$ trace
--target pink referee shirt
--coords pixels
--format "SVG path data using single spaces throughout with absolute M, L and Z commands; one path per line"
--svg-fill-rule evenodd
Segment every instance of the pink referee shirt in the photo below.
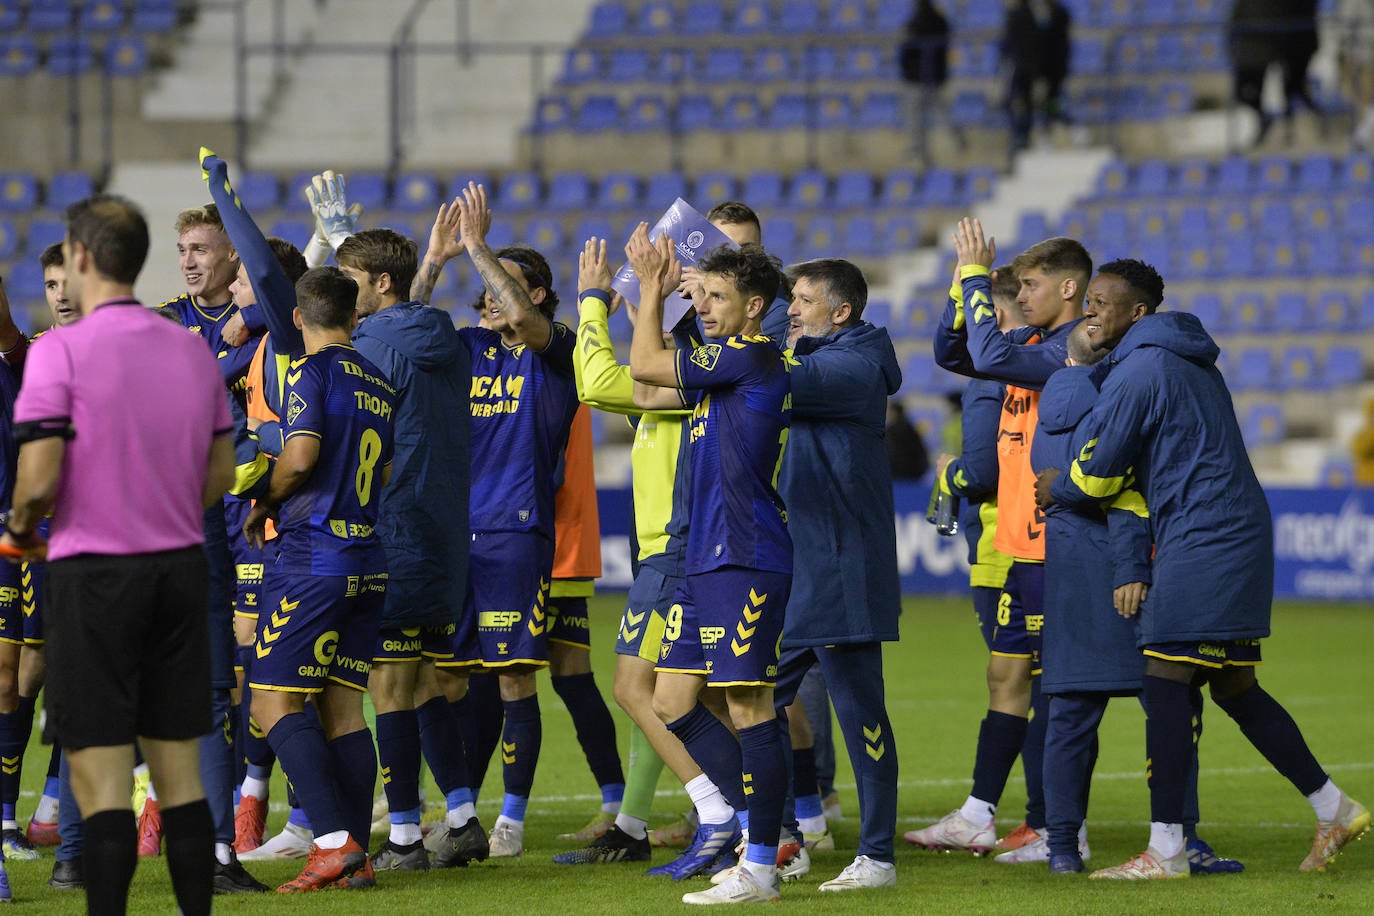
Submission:
M 201 339 L 132 299 L 117 299 L 104 303 L 72 325 L 54 328 L 32 343 L 14 413 L 15 424 L 69 418 L 73 436 L 67 443 L 51 522 L 48 556 L 51 561 L 83 554 L 123 555 L 174 550 L 204 543 L 202 496 L 213 438 L 232 432 L 227 393 L 215 360 Z

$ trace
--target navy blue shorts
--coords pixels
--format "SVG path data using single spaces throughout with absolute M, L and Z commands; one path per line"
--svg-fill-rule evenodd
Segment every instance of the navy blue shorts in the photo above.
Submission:
M 668 612 L 656 671 L 702 675 L 710 686 L 773 686 L 776 680 L 781 639 L 792 574 L 735 567 L 725 567 L 705 573 L 687 576 Z
M 419 662 L 422 657 L 441 658 L 451 652 L 451 637 L 456 628 L 454 624 L 442 626 L 403 628 L 384 628 L 379 631 L 372 662 Z
M 1216 640 L 1196 642 L 1175 642 L 1152 644 L 1141 648 L 1145 656 L 1216 669 L 1227 667 L 1252 667 L 1261 664 L 1261 639 L 1244 639 L 1240 640 Z
M 982 638 L 990 651 L 994 649 L 994 637 L 998 624 L 999 604 L 1004 593 L 1002 589 L 985 586 L 973 586 L 972 591 L 975 614 Z
M 1015 560 L 1009 570 L 1006 583 L 998 602 L 996 624 L 992 637 L 991 654 L 999 656 L 1030 659 L 1033 674 L 1040 673 L 1041 632 L 1043 625 L 1044 564 Z
M 21 575 L 20 564 L 4 562 L 0 569 L 0 643 L 23 646 L 25 642 L 24 637 L 24 603 L 21 596 Z
M 547 641 L 581 648 L 590 649 L 590 627 L 587 597 L 566 597 L 549 598 L 549 621 L 547 631 Z
M 264 612 L 259 616 L 250 673 L 251 688 L 316 694 L 324 689 L 327 680 L 365 691 L 378 634 L 387 580 L 387 573 L 358 576 L 285 575 L 270 569 L 264 581 Z
M 683 583 L 681 576 L 667 575 L 650 565 L 642 563 L 628 593 L 627 602 L 618 633 L 615 650 L 617 654 L 635 656 L 656 663 L 661 649 L 668 611 L 674 596 Z
M 551 580 L 554 546 L 551 541 L 535 533 L 498 532 L 473 534 L 467 597 L 452 643 L 453 658 L 436 660 L 441 667 L 498 669 L 516 665 L 546 666 L 549 622 L 548 596 Z
M 265 549 L 252 547 L 243 535 L 242 528 L 251 509 L 251 501 L 238 499 L 225 499 L 227 533 L 234 566 L 234 615 L 255 620 L 258 615 L 265 564 Z

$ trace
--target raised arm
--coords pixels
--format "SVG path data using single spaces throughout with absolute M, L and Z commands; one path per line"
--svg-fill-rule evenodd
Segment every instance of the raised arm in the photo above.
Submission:
M 460 241 L 468 252 L 488 291 L 499 304 L 512 331 L 529 349 L 539 352 L 547 348 L 554 335 L 553 321 L 535 307 L 525 289 L 507 272 L 486 242 L 486 234 L 490 225 L 490 213 L 484 186 L 472 182 L 455 201 L 459 211 Z
M 459 223 L 459 197 L 450 202 L 441 204 L 431 229 L 427 249 L 418 269 L 410 291 L 410 300 L 429 304 L 435 287 L 446 263 L 464 252 L 464 246 Z M 487 227 L 489 229 L 489 213 Z
M 663 233 L 655 243 L 648 240 L 648 223 L 640 222 L 625 247 L 627 258 L 640 283 L 640 300 L 632 339 L 630 368 L 632 377 L 639 386 L 636 390 L 636 403 L 647 409 L 671 409 L 683 405 L 677 370 L 677 353 L 665 347 L 662 330 L 665 287 L 674 288 L 680 275 L 680 269 L 669 237 Z M 641 386 L 655 386 L 658 391 Z

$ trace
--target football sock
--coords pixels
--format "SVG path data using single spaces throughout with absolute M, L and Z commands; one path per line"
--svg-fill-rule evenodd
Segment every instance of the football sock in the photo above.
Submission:
M 683 744 L 693 759 L 736 812 L 740 813 L 746 811 L 746 799 L 741 782 L 742 756 L 739 743 L 724 724 L 699 701 L 690 712 L 665 725 Z
M 1198 751 L 1203 729 L 1202 716 L 1204 702 L 1201 686 L 1190 686 L 1189 701 L 1192 712 L 1191 722 L 1193 743 L 1184 798 L 1183 821 L 1185 839 L 1197 837 L 1197 825 L 1200 818 L 1200 808 L 1198 794 L 1198 778 L 1199 774 Z
M 989 710 L 981 724 L 977 746 L 970 799 L 983 802 L 982 809 L 976 816 L 970 816 L 969 805 L 964 806 L 964 816 L 973 823 L 982 825 L 991 823 L 1013 766 L 1024 742 L 1028 724 L 1026 718 Z
M 542 728 L 538 695 L 533 694 L 522 699 L 504 702 L 505 714 L 505 729 L 501 742 L 505 794 L 507 798 L 514 796 L 526 799 L 530 796 L 542 741 Z M 507 815 L 516 820 L 523 820 L 514 816 Z
M 365 850 L 370 845 L 371 831 L 371 813 L 378 768 L 377 754 L 372 732 L 364 728 L 329 741 L 328 747 L 339 792 L 339 797 L 346 822 L 346 829 Z
M 1151 822 L 1149 847 L 1155 850 L 1164 858 L 1170 858 L 1176 855 L 1183 849 L 1185 841 L 1182 824 L 1176 823 L 1169 823 Z
M 1256 683 L 1240 694 L 1216 702 L 1237 724 L 1245 736 L 1276 770 L 1287 779 L 1305 796 L 1315 793 L 1328 782 L 1328 777 L 1308 747 L 1297 725 L 1285 708 Z
M 1328 778 L 1324 785 L 1316 791 L 1307 795 L 1307 798 L 1312 805 L 1318 820 L 1324 823 L 1332 823 L 1337 816 L 1342 795 L 1341 790 Z
M 422 752 L 434 778 L 435 784 L 444 795 L 448 816 L 445 821 L 449 826 L 461 827 L 475 814 L 474 799 L 467 768 L 467 758 L 464 751 L 455 710 L 443 697 L 435 697 L 422 704 L 416 711 Z
M 397 825 L 414 824 L 417 834 L 421 811 L 419 783 L 421 753 L 418 715 L 413 709 L 376 715 L 375 719 L 377 752 L 383 786 L 389 808 L 393 842 L 397 842 L 395 835 Z
M 1041 693 L 1041 677 L 1037 675 L 1032 677 L 1031 707 L 1020 755 L 1026 784 L 1027 796 L 1026 824 L 1043 835 L 1046 827 L 1043 779 L 1044 745 L 1048 716 L 1048 698 Z
M 785 749 L 777 720 L 769 720 L 739 730 L 739 744 L 743 767 L 742 784 L 746 792 L 750 826 L 750 840 L 746 853 L 747 862 L 776 866 L 777 845 L 782 826 L 782 811 L 786 794 L 786 770 Z
M 795 798 L 796 815 L 800 821 L 808 818 L 823 817 L 820 795 L 816 772 L 815 751 L 813 747 L 799 748 L 794 747 L 792 751 L 793 773 L 793 794 Z
M 215 827 L 210 809 L 204 799 L 163 810 L 162 815 L 167 866 L 178 905 L 182 914 L 208 914 L 211 910 L 212 885 L 215 861 Z
M 245 778 L 241 787 L 241 796 L 251 796 L 263 801 L 267 800 L 270 796 L 270 783 L 267 775 L 255 775 L 251 772 L 254 768 L 250 766 L 249 773 Z
M 703 772 L 683 786 L 696 808 L 700 823 L 717 825 L 726 823 L 736 816 L 736 810 L 726 802 L 720 791 Z
M 630 746 L 628 762 L 628 774 L 617 822 L 621 816 L 647 824 L 652 811 L 653 802 L 659 777 L 664 767 L 663 761 L 651 745 L 642 730 L 632 722 L 630 728 Z
M 1141 700 L 1146 712 L 1146 742 L 1148 782 L 1151 800 L 1151 821 L 1166 824 L 1181 824 L 1192 748 L 1192 712 L 1188 685 L 1148 674 L 1144 676 Z
M 577 738 L 596 782 L 603 794 L 603 810 L 614 813 L 618 808 L 624 788 L 625 778 L 618 755 L 615 723 L 603 697 L 596 685 L 594 673 L 589 672 L 582 674 L 552 677 L 552 686 L 567 708 L 573 721 Z
M 469 783 L 475 796 L 479 793 L 496 746 L 500 742 L 505 712 L 500 696 L 498 675 L 476 674 L 469 677 L 467 693 L 454 705 L 458 715 L 459 726 L 467 758 L 467 769 L 469 773 Z
M 23 757 L 31 735 L 35 704 L 34 698 L 20 696 L 14 713 L 0 714 L 0 806 L 3 810 L 0 814 L 4 829 L 17 829 L 16 806 L 20 791 Z
M 298 805 L 291 807 L 287 823 L 313 833 L 311 822 L 308 815 L 303 808 Z
M 633 839 L 639 840 L 647 838 L 647 820 L 630 816 L 621 811 L 615 817 L 615 826 Z
M 115 809 L 97 812 L 84 820 L 84 847 L 82 855 L 83 878 L 86 891 L 87 913 L 93 916 L 125 913 L 129 888 L 137 863 L 137 822 L 132 810 Z M 200 912 L 209 912 L 209 896 Z
M 307 813 L 314 833 L 318 836 L 348 830 L 348 823 L 335 780 L 330 750 L 321 731 L 313 725 L 303 713 L 291 713 L 281 718 L 268 734 L 268 740 L 281 763 L 300 805 Z
M 245 771 L 246 775 L 269 780 L 276 758 L 271 745 L 262 729 L 252 717 L 250 707 L 251 700 L 250 696 L 251 690 L 245 682 L 243 701 L 240 707 L 240 730 L 246 766 Z

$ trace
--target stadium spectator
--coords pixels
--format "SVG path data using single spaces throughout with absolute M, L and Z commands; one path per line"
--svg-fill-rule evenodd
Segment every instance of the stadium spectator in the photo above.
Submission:
M 625 250 L 640 283 L 642 299 L 631 348 L 631 376 L 644 388 L 635 398 L 644 409 L 681 409 L 687 389 L 699 391 L 690 425 L 691 468 L 686 576 L 666 620 L 653 708 L 749 824 L 743 860 L 709 890 L 683 895 L 685 903 L 706 904 L 773 901 L 779 898 L 778 858 L 786 778 L 785 746 L 773 706 L 777 655 L 793 565 L 783 506 L 773 483 L 782 459 L 790 412 L 789 382 L 782 353 L 759 335 L 761 315 L 776 297 L 781 281 L 778 261 L 755 245 L 717 249 L 698 263 L 702 292 L 695 300 L 708 343 L 692 350 L 665 350 L 661 333 L 663 284 L 677 284 L 678 263 L 666 234 L 651 244 L 646 223 L 640 223 Z M 724 687 L 737 738 L 700 702 L 701 691 L 712 684 Z
M 1338 5 L 1336 19 L 1339 29 L 1339 42 L 1337 53 L 1339 75 L 1343 90 L 1355 107 L 1355 123 L 1351 142 L 1357 149 L 1366 150 L 1374 149 L 1374 10 L 1363 0 L 1342 0 Z
M 909 155 L 925 166 L 930 162 L 928 137 L 937 118 L 949 127 L 961 152 L 967 145 L 962 125 L 954 118 L 944 90 L 948 77 L 948 59 L 950 47 L 950 28 L 943 10 L 931 0 L 917 0 L 905 27 L 905 36 L 898 48 L 898 61 L 901 77 L 908 87 L 906 92 L 908 129 L 910 133 Z
M 1369 398 L 1365 405 L 1365 421 L 1356 434 L 1352 443 L 1354 478 L 1356 484 L 1362 486 L 1374 486 L 1374 398 Z
M 888 400 L 901 386 L 901 373 L 888 331 L 862 320 L 868 289 L 861 270 L 844 259 L 818 259 L 795 264 L 788 271 L 792 292 L 788 346 L 791 353 L 792 424 L 779 478 L 779 494 L 789 508 L 788 527 L 796 552 L 807 560 L 796 565 L 783 629 L 775 701 L 780 710 L 792 702 L 802 678 L 814 664 L 822 667 L 861 793 L 858 856 L 835 878 L 820 885 L 822 892 L 896 885 L 893 845 L 897 809 L 898 754 L 885 702 L 881 643 L 899 638 L 900 590 L 897 573 L 893 492 L 882 445 Z M 818 791 L 810 814 L 824 826 Z M 814 758 L 795 757 L 810 766 L 809 784 L 816 784 Z M 797 814 L 804 815 L 799 796 Z
M 1291 119 L 1299 103 L 1315 114 L 1322 113 L 1310 93 L 1308 75 L 1310 64 L 1319 47 L 1317 23 L 1317 0 L 1282 0 L 1281 17 L 1283 24 L 1278 40 L 1279 57 L 1285 101 L 1284 116 L 1291 132 Z
M 67 748 L 75 794 L 85 821 L 84 877 L 89 912 L 123 913 L 136 863 L 136 823 L 129 808 L 136 737 L 161 792 L 169 871 L 181 913 L 209 913 L 214 870 L 214 825 L 201 784 L 198 743 L 210 726 L 211 681 L 202 508 L 217 506 L 233 477 L 232 427 L 222 378 L 202 345 L 147 311 L 131 292 L 148 250 L 148 228 L 140 211 L 123 199 L 100 195 L 69 207 L 63 251 L 70 296 L 85 317 L 44 337 L 29 356 L 26 383 L 14 410 L 21 463 L 3 543 L 36 558 L 42 552 L 37 523 L 55 506 L 48 557 L 48 652 L 53 671 L 47 687 L 48 730 Z M 130 447 L 130 429 L 158 445 L 156 452 Z M 107 459 L 116 450 L 124 457 L 117 466 Z
M 1116 589 L 1116 604 L 1123 617 L 1139 616 L 1138 645 L 1145 658 L 1142 700 L 1147 715 L 1146 744 L 1151 805 L 1149 845 L 1125 864 L 1093 872 L 1094 878 L 1128 880 L 1176 878 L 1190 873 L 1183 820 L 1193 738 L 1191 690 L 1208 684 L 1213 701 L 1235 720 L 1245 737 L 1311 804 L 1319 822 L 1311 850 L 1298 869 L 1323 870 L 1349 842 L 1370 829 L 1370 812 L 1339 789 L 1315 758 L 1290 714 L 1258 684 L 1254 670 L 1261 660 L 1261 639 L 1269 635 L 1274 563 L 1273 532 L 1269 506 L 1249 460 L 1227 386 L 1214 365 L 1220 350 L 1195 316 L 1184 312 L 1155 312 L 1154 296 L 1119 286 L 1110 309 L 1095 308 L 1087 334 L 1096 349 L 1113 349 L 1097 401 L 1074 435 L 1069 468 L 1043 470 L 1036 483 L 1037 502 L 1043 510 L 1057 504 L 1088 511 L 1120 495 L 1133 468 L 1149 509 L 1155 549 L 1151 587 L 1139 581 Z
M 894 396 L 888 401 L 885 420 L 885 449 L 891 474 L 894 480 L 919 480 L 929 470 L 930 462 L 922 436 L 907 416 L 901 399 Z
M 1284 52 L 1280 45 L 1283 28 L 1285 0 L 1235 0 L 1228 22 L 1228 39 L 1232 70 L 1234 100 L 1254 110 L 1258 120 L 1258 128 L 1254 142 L 1257 146 L 1264 141 L 1274 121 L 1274 116 L 1265 110 L 1262 99 L 1265 76 L 1271 64 L 1275 63 Z
M 1011 121 L 1013 152 L 1029 148 L 1036 110 L 1042 113 L 1047 125 L 1070 122 L 1063 100 L 1063 85 L 1069 73 L 1071 16 L 1060 0 L 1016 0 L 1008 9 L 1003 31 L 1001 52 L 1010 72 L 1006 102 Z

